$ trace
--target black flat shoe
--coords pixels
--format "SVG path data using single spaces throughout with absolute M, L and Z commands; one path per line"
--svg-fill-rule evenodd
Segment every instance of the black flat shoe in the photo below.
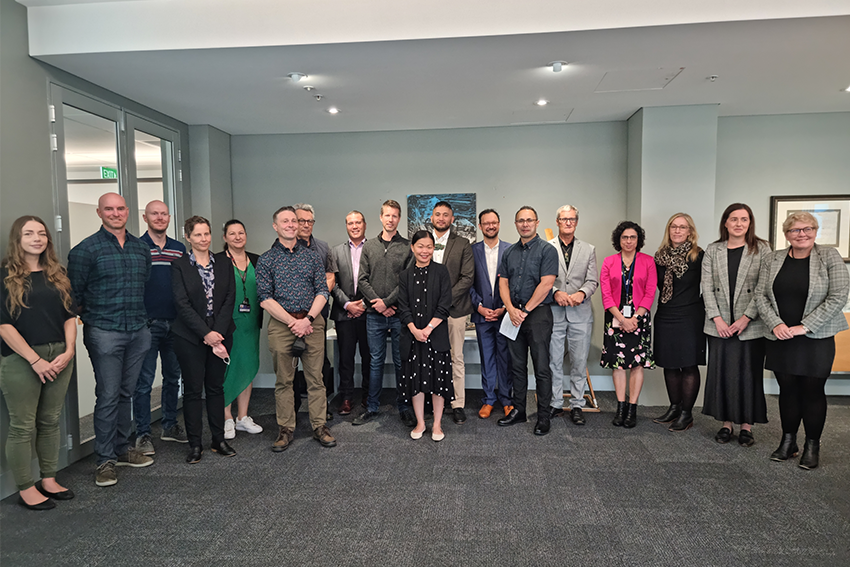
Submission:
M 552 407 L 551 409 L 550 407 L 550 414 L 552 418 L 561 416 L 565 413 L 563 408 L 556 408 Z
M 586 424 L 586 420 L 585 420 L 582 409 L 578 407 L 570 409 L 570 417 L 573 423 L 576 425 L 582 426 Z
M 666 413 L 658 417 L 653 419 L 653 422 L 658 423 L 671 423 L 675 421 L 680 415 L 682 410 L 680 404 L 671 404 Z
M 27 509 L 36 511 L 49 510 L 55 508 L 56 506 L 55 502 L 49 498 L 46 500 L 40 503 L 32 505 L 26 503 L 23 498 L 19 496 L 19 504 Z
M 782 462 L 797 456 L 799 449 L 796 440 L 796 434 L 785 433 L 779 446 L 771 455 L 770 459 L 777 462 Z
M 732 430 L 726 427 L 722 427 L 715 435 L 715 440 L 717 443 L 724 444 L 728 443 L 732 438 Z
M 751 431 L 742 429 L 739 434 L 738 441 L 741 446 L 748 447 L 752 446 L 755 442 Z
M 497 423 L 500 426 L 509 426 L 514 425 L 518 423 L 522 423 L 527 422 L 527 417 L 525 413 L 520 413 L 517 409 L 513 409 L 508 415 L 503 418 L 499 419 Z
M 203 451 L 201 447 L 192 447 L 190 451 L 186 458 L 186 463 L 191 464 L 195 464 L 201 461 Z
M 540 418 L 537 422 L 533 431 L 534 435 L 543 436 L 549 433 L 550 429 L 550 420 Z
M 225 457 L 232 457 L 236 455 L 236 451 L 225 441 L 222 441 L 218 444 L 213 444 L 211 447 L 211 451 L 215 453 L 219 454 Z
M 73 499 L 75 495 L 72 490 L 68 489 L 64 491 L 55 493 L 50 492 L 43 488 L 42 483 L 39 481 L 35 486 L 38 491 L 43 495 L 49 498 L 60 501 L 65 501 Z

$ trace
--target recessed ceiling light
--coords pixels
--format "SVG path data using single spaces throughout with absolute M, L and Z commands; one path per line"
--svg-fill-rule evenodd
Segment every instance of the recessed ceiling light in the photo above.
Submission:
M 339 113 L 341 111 L 336 107 L 331 107 L 327 109 L 327 112 L 334 115 Z
M 308 75 L 300 72 L 292 72 L 287 74 L 287 75 L 292 81 L 297 82 L 303 79 L 308 77 Z
M 534 103 L 536 105 L 542 107 L 547 105 L 549 101 L 541 98 L 541 99 L 536 100 Z
M 844 92 L 846 92 L 850 93 L 850 86 L 849 86 L 845 89 L 844 90 L 843 88 Z
M 315 87 L 310 85 L 306 85 L 302 88 L 306 91 L 310 92 L 316 89 L 315 88 Z
M 563 69 L 562 68 L 568 65 L 568 62 L 560 60 L 558 61 L 554 61 L 550 62 L 547 66 L 552 68 L 553 73 L 554 72 L 559 72 Z

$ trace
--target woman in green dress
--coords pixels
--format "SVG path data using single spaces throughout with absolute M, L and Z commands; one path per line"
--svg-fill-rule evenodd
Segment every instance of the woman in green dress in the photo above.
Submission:
M 236 330 L 233 335 L 233 344 L 224 384 L 225 404 L 225 439 L 234 439 L 237 430 L 254 434 L 262 432 L 263 428 L 256 424 L 248 414 L 248 410 L 253 382 L 259 367 L 259 338 L 263 320 L 263 312 L 258 302 L 255 274 L 255 266 L 259 256 L 246 251 L 247 235 L 244 225 L 238 220 L 233 219 L 224 224 L 224 251 L 218 254 L 216 259 L 232 263 L 236 285 L 236 297 L 233 314 L 233 320 L 236 325 Z M 238 412 L 235 421 L 231 410 L 233 400 L 237 401 Z

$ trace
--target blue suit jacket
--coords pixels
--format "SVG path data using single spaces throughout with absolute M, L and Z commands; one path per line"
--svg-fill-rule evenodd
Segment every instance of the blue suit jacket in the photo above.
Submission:
M 473 308 L 470 320 L 474 323 L 484 322 L 484 317 L 479 314 L 477 310 L 479 304 L 490 309 L 497 309 L 504 306 L 499 294 L 499 279 L 497 274 L 495 286 L 495 295 L 491 289 L 484 248 L 485 242 L 481 241 L 472 245 L 473 256 L 475 267 L 474 281 L 470 291 Z M 499 245 L 497 270 L 501 264 L 504 253 L 511 245 L 510 243 L 500 240 Z

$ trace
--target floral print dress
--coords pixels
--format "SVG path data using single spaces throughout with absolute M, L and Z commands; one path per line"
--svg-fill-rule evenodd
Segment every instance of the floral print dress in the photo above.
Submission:
M 649 313 L 637 316 L 638 328 L 633 332 L 627 333 L 618 327 L 614 327 L 614 316 L 606 309 L 604 317 L 604 329 L 602 355 L 600 364 L 603 368 L 614 369 L 628 369 L 636 367 L 654 368 L 654 362 L 651 347 L 651 318 Z M 628 280 L 630 271 L 625 265 L 621 264 L 624 281 L 621 287 L 621 295 L 619 307 L 621 313 L 626 306 L 631 306 L 632 311 L 636 312 L 633 302 L 631 282 Z

